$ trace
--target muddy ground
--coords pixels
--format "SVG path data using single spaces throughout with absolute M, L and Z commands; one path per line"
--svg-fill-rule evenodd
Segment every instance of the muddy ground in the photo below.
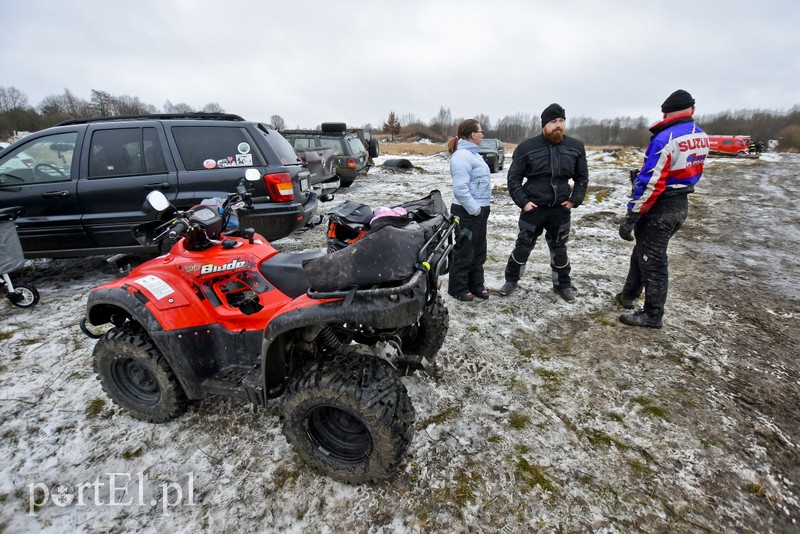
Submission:
M 462 303 L 447 297 L 451 332 L 439 356 L 446 373 L 441 381 L 419 374 L 403 378 L 417 410 L 417 431 L 401 471 L 383 485 L 350 487 L 316 475 L 300 464 L 281 433 L 275 403 L 260 411 L 234 401 L 211 399 L 193 404 L 186 416 L 165 425 L 150 425 L 130 418 L 107 400 L 91 371 L 92 342 L 76 329 L 90 288 L 113 277 L 101 258 L 32 261 L 18 276 L 39 286 L 43 300 L 30 311 L 0 306 L 0 531 L 169 531 L 406 532 L 797 532 L 800 513 L 800 275 L 799 156 L 785 156 L 777 160 L 711 160 L 691 204 L 689 220 L 670 246 L 671 284 L 663 330 L 655 331 L 620 326 L 613 296 L 622 286 L 631 246 L 616 235 L 627 192 L 627 170 L 640 164 L 641 152 L 590 153 L 590 196 L 574 213 L 570 252 L 578 301 L 567 305 L 552 294 L 546 247 L 537 246 L 519 290 L 505 299 L 495 295 L 486 303 Z M 376 168 L 322 210 L 349 198 L 377 207 L 421 197 L 436 187 L 451 199 L 447 158 L 410 156 L 414 171 Z M 501 286 L 503 267 L 515 240 L 518 209 L 508 201 L 504 170 L 495 175 L 486 273 L 490 290 Z M 81 504 L 58 505 L 51 499 L 31 508 L 31 487 L 68 484 L 72 487 L 98 480 L 107 482 Z M 284 252 L 325 248 L 324 228 L 320 226 L 275 243 Z M 128 490 L 111 503 L 107 473 L 128 474 Z M 183 501 L 167 503 L 156 498 L 166 483 L 181 486 Z

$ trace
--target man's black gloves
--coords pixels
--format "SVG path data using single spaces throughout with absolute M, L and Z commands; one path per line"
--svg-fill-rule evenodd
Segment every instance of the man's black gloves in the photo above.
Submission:
M 636 222 L 639 218 L 640 214 L 628 211 L 624 220 L 621 224 L 619 228 L 619 234 L 621 238 L 627 241 L 634 241 L 633 230 L 634 226 Z

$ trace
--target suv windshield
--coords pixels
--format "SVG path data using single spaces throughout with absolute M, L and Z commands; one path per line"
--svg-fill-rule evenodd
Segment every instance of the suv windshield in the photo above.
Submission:
M 486 139 L 481 142 L 480 147 L 483 148 L 492 149 L 496 148 L 496 141 L 493 139 Z

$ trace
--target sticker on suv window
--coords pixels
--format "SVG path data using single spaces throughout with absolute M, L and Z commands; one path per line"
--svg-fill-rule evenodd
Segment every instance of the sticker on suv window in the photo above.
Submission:
M 211 159 L 205 159 L 203 163 L 203 167 L 207 169 L 212 169 L 216 167 L 217 166 L 217 162 L 215 160 Z
M 208 160 L 204 161 L 204 167 L 209 168 L 226 168 L 230 167 L 253 166 L 253 154 L 237 154 L 234 156 L 227 156 L 226 158 L 217 160 Z M 210 167 L 206 165 L 209 161 L 215 165 Z
M 246 154 L 250 152 L 250 146 L 249 144 L 245 142 L 241 142 L 238 146 L 238 152 L 241 154 Z

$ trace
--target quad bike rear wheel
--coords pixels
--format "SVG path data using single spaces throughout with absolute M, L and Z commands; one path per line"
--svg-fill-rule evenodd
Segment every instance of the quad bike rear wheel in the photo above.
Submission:
M 402 349 L 405 358 L 418 359 L 425 358 L 432 361 L 443 345 L 449 328 L 449 313 L 441 295 L 437 294 L 434 302 L 426 307 L 418 322 L 405 328 L 401 334 Z
M 94 370 L 104 390 L 111 399 L 137 419 L 155 423 L 165 422 L 176 418 L 185 412 L 188 404 L 185 394 L 164 357 L 144 332 L 128 324 L 109 329 L 98 341 L 94 350 Z
M 284 434 L 298 456 L 307 464 L 322 474 L 346 483 L 357 484 L 385 479 L 395 472 L 402 461 L 414 431 L 415 412 L 408 393 L 388 363 L 373 356 L 357 354 L 338 354 L 334 359 L 315 361 L 298 374 L 284 393 L 280 409 Z

